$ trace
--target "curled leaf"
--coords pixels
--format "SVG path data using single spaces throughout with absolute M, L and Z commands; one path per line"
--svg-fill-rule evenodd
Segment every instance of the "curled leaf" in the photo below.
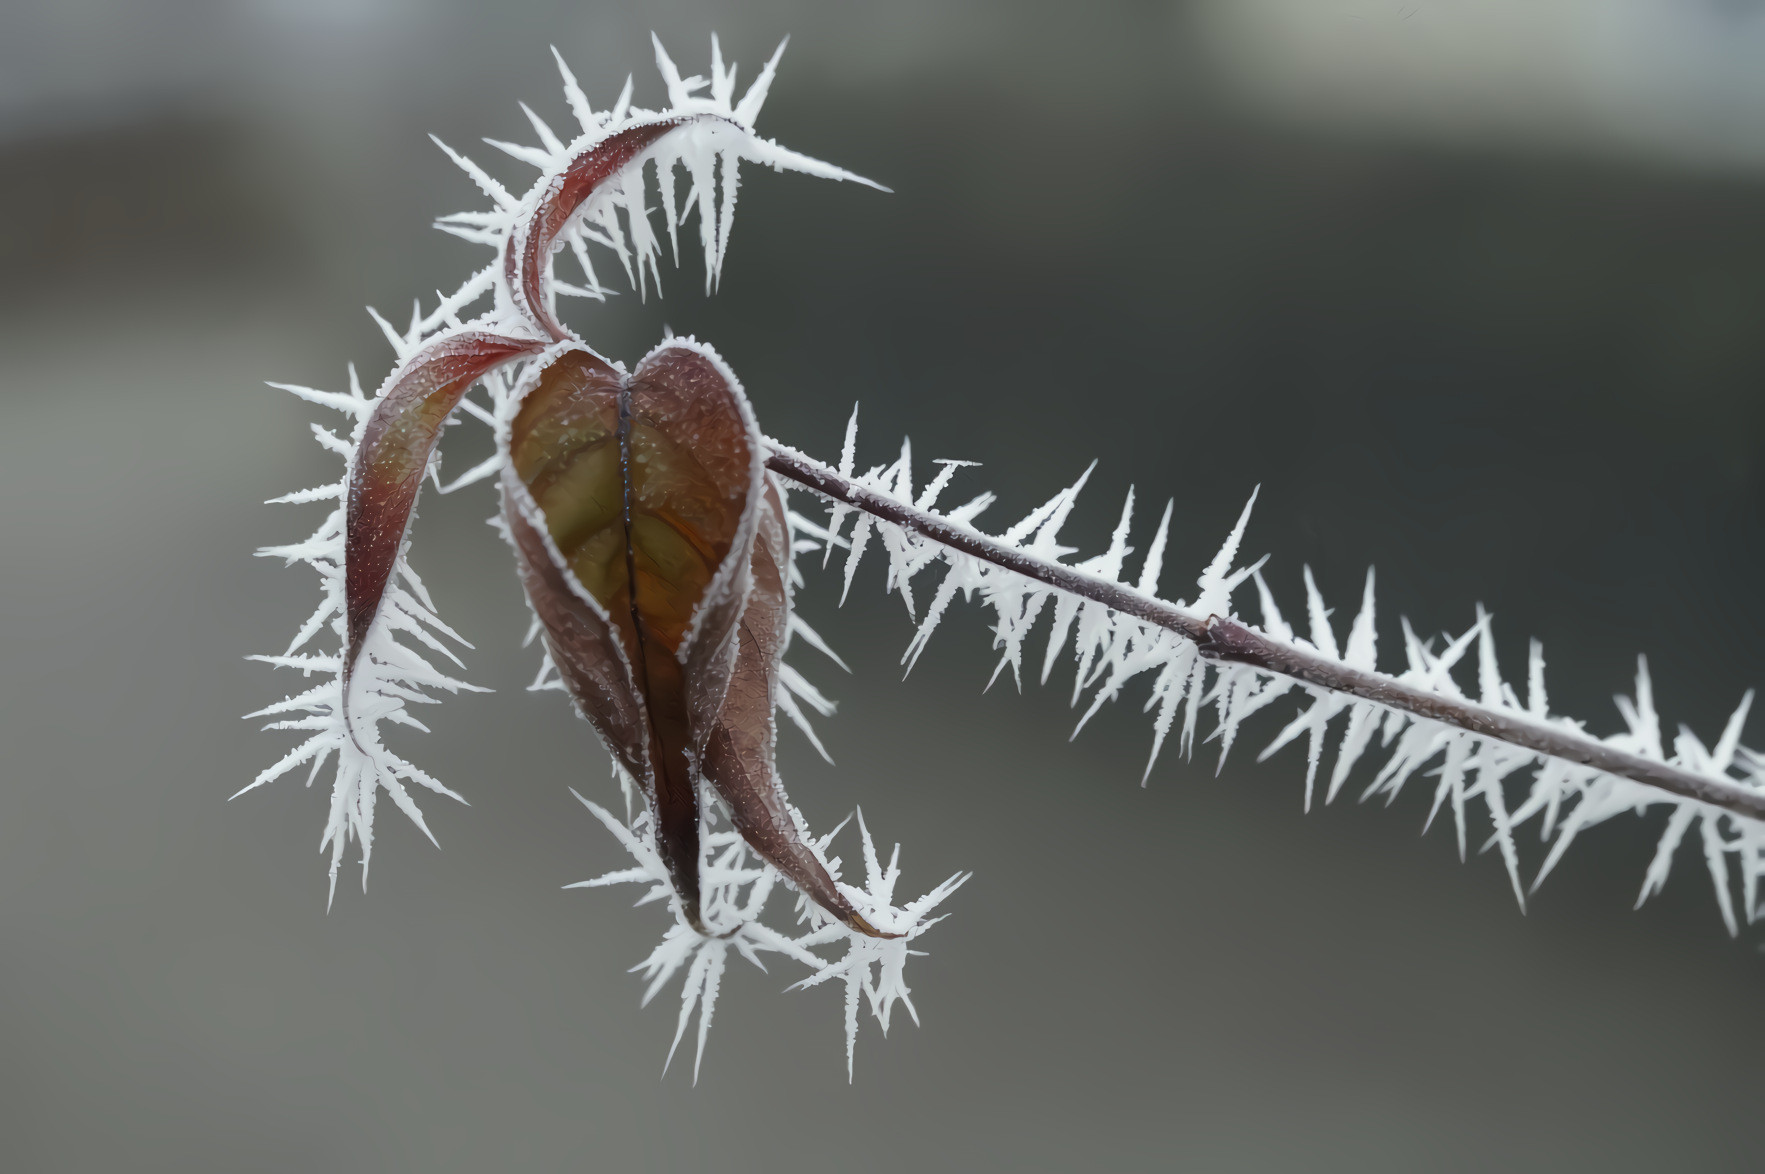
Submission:
M 538 189 L 531 209 L 522 219 L 519 231 L 509 242 L 503 261 L 506 284 L 520 309 L 554 340 L 563 341 L 570 337 L 553 314 L 548 288 L 553 246 L 578 211 L 606 182 L 619 176 L 633 161 L 662 136 L 692 121 L 691 116 L 660 116 L 610 133 L 576 155 L 561 171 Z M 641 171 L 635 181 L 642 184 Z
M 377 613 L 405 537 L 424 474 L 444 423 L 474 382 L 505 362 L 543 349 L 545 343 L 473 330 L 459 330 L 440 337 L 403 363 L 388 378 L 362 429 L 351 465 L 347 498 L 345 553 L 347 636 L 345 672 L 355 663 Z
M 650 354 L 630 375 L 584 346 L 567 347 L 516 390 L 521 402 L 509 429 L 503 505 L 526 589 L 564 683 L 621 767 L 639 784 L 654 819 L 657 846 L 689 924 L 704 932 L 699 905 L 699 782 L 709 782 L 729 806 L 737 828 L 759 854 L 841 921 L 866 933 L 876 933 L 843 895 L 800 833 L 773 768 L 773 708 L 789 611 L 789 544 L 781 495 L 762 465 L 763 443 L 738 382 L 712 350 L 688 340 L 672 340 Z

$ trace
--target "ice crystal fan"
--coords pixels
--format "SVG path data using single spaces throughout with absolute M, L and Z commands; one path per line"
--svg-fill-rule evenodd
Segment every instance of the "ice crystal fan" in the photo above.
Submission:
M 1322 798 L 1332 801 L 1376 740 L 1385 757 L 1364 795 L 1391 795 L 1432 766 L 1435 813 L 1449 808 L 1463 856 L 1473 813 L 1480 810 L 1523 904 L 1516 827 L 1536 817 L 1549 849 L 1539 880 L 1583 829 L 1621 812 L 1667 805 L 1671 813 L 1642 895 L 1660 888 L 1677 846 L 1695 828 L 1729 930 L 1756 917 L 1765 840 L 1761 758 L 1740 746 L 1745 699 L 1712 749 L 1683 729 L 1667 752 L 1642 668 L 1620 733 L 1600 740 L 1548 709 L 1542 652 L 1534 644 L 1524 700 L 1500 676 L 1487 614 L 1439 651 L 1404 624 L 1403 670 L 1379 672 L 1372 575 L 1344 644 L 1307 572 L 1305 634 L 1288 626 L 1257 564 L 1237 566 L 1249 504 L 1187 602 L 1159 597 L 1168 505 L 1135 575 L 1127 570 L 1133 494 L 1104 552 L 1078 563 L 1057 540 L 1085 478 L 995 536 L 975 526 L 991 495 L 939 512 L 958 461 L 915 489 L 909 448 L 894 463 L 857 472 L 855 414 L 836 467 L 766 437 L 736 376 L 708 344 L 670 336 L 631 368 L 599 354 L 559 320 L 557 297 L 604 299 L 596 255 L 643 293 L 659 273 L 663 231 L 673 254 L 693 227 L 714 289 L 730 241 L 741 163 L 878 186 L 758 136 L 753 129 L 780 59 L 776 52 L 741 98 L 714 37 L 709 77 L 683 77 L 657 42 L 666 109 L 632 107 L 630 79 L 612 107 L 596 112 L 561 57 L 556 60 L 580 133 L 568 142 L 523 105 L 539 145 L 491 144 L 541 172 L 521 198 L 444 145 L 493 206 L 440 219 L 438 228 L 492 249 L 492 260 L 401 332 L 377 316 L 398 361 L 372 397 L 352 378 L 347 393 L 285 388 L 344 416 L 347 432 L 314 426 L 316 439 L 345 462 L 341 480 L 277 500 L 333 503 L 326 521 L 304 542 L 262 551 L 317 571 L 324 598 L 283 654 L 258 658 L 320 682 L 254 715 L 306 737 L 246 790 L 306 766 L 308 782 L 333 771 L 325 838 L 332 896 L 346 845 L 359 843 L 364 886 L 381 792 L 428 835 L 412 791 L 455 792 L 384 744 L 387 724 L 424 729 L 413 708 L 458 689 L 456 643 L 407 560 L 409 527 L 424 479 L 443 492 L 490 479 L 544 654 L 535 688 L 562 690 L 595 731 L 638 814 L 628 821 L 582 800 L 632 856 L 632 866 L 582 885 L 640 884 L 672 913 L 663 941 L 643 964 L 650 998 L 685 970 L 676 1047 L 696 1013 L 700 1058 L 728 954 L 782 953 L 812 968 L 800 985 L 844 984 L 848 1073 L 861 1008 L 886 1027 L 897 1002 L 914 1015 L 903 966 L 961 875 L 897 906 L 898 852 L 884 865 L 860 816 L 861 885 L 788 801 L 774 762 L 778 714 L 815 738 L 805 711 L 832 707 L 785 657 L 794 645 L 833 655 L 792 610 L 799 554 L 843 552 L 846 586 L 867 550 L 883 550 L 890 582 L 920 624 L 904 658 L 912 661 L 959 594 L 991 610 L 1001 669 L 1022 678 L 1029 634 L 1047 617 L 1041 680 L 1070 649 L 1083 722 L 1138 676 L 1149 682 L 1154 760 L 1171 733 L 1186 756 L 1210 707 L 1223 761 L 1247 717 L 1285 697 L 1303 705 L 1263 753 L 1303 739 L 1309 808 L 1332 724 L 1343 726 Z M 443 486 L 436 447 L 447 422 L 463 413 L 493 430 L 495 455 Z M 762 916 L 780 884 L 796 896 L 796 931 L 768 928 Z M 791 509 L 788 491 L 831 509 L 821 524 Z M 1233 597 L 1253 585 L 1261 622 L 1238 618 Z M 944 575 L 927 597 L 914 581 L 938 568 Z M 566 282 L 553 269 L 567 250 L 577 272 Z M 1476 676 L 1469 691 L 1454 678 L 1462 661 Z

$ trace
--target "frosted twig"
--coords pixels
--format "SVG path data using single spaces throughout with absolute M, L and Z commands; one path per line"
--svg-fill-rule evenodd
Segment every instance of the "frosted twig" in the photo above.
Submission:
M 1531 647 L 1526 702 L 1500 676 L 1488 613 L 1438 653 L 1403 623 L 1406 670 L 1396 674 L 1377 671 L 1372 574 L 1345 645 L 1340 645 L 1316 583 L 1306 569 L 1308 634 L 1302 638 L 1285 622 L 1261 573 L 1262 562 L 1234 569 L 1252 506 L 1248 503 L 1216 557 L 1201 574 L 1194 603 L 1156 596 L 1172 508 L 1168 506 L 1135 583 L 1123 577 L 1133 505 L 1132 491 L 1105 553 L 1071 564 L 1058 536 L 1089 473 L 997 537 L 976 530 L 972 520 L 994 500 L 989 493 L 945 514 L 932 511 L 951 465 L 915 493 L 908 445 L 893 464 L 854 474 L 855 429 L 849 428 L 839 471 L 773 440 L 767 462 L 773 473 L 828 500 L 830 523 L 815 537 L 832 548 L 847 515 L 855 516 L 843 576 L 847 590 L 866 550 L 881 548 L 888 563 L 888 589 L 899 593 L 919 627 L 903 659 L 910 668 L 959 592 L 993 610 L 998 666 L 1020 680 L 1027 638 L 1045 613 L 1052 619 L 1041 675 L 1044 683 L 1064 648 L 1077 658 L 1072 702 L 1091 692 L 1079 729 L 1136 676 L 1150 679 L 1155 733 L 1147 771 L 1173 730 L 1185 757 L 1192 749 L 1200 709 L 1215 706 L 1222 766 L 1246 718 L 1284 696 L 1310 700 L 1261 753 L 1264 759 L 1304 734 L 1309 744 L 1305 793 L 1308 810 L 1331 723 L 1347 716 L 1324 802 L 1331 802 L 1376 737 L 1388 756 L 1363 796 L 1394 799 L 1406 782 L 1437 761 L 1429 823 L 1448 803 L 1463 859 L 1473 802 L 1487 810 L 1493 832 L 1483 847 L 1498 847 L 1518 903 L 1526 903 L 1513 829 L 1536 815 L 1550 849 L 1531 887 L 1548 875 L 1580 832 L 1624 812 L 1672 809 L 1638 901 L 1660 890 L 1676 852 L 1695 823 L 1724 924 L 1737 933 L 1730 869 L 1738 870 L 1748 922 L 1765 914 L 1756 897 L 1765 866 L 1765 771 L 1759 755 L 1738 744 L 1753 694 L 1744 696 L 1712 749 L 1683 727 L 1667 749 L 1645 664 L 1639 661 L 1635 699 L 1617 699 L 1627 729 L 1603 739 L 1586 734 L 1580 722 L 1548 712 L 1541 646 Z M 1263 616 L 1260 630 L 1235 617 L 1231 595 L 1247 580 L 1254 580 Z M 945 575 L 922 613 L 916 604 L 914 578 L 940 565 Z M 1510 807 L 1507 780 L 1534 767 L 1526 797 Z M 1463 660 L 1476 664 L 1477 692 L 1468 695 L 1453 677 Z
M 1239 663 L 1439 722 L 1482 737 L 1598 770 L 1751 818 L 1765 819 L 1765 791 L 1675 767 L 1557 727 L 1408 684 L 1388 675 L 1361 670 L 1261 632 L 1231 618 L 1196 613 L 1117 582 L 1004 544 L 973 528 L 868 489 L 829 466 L 775 441 L 766 463 L 771 470 L 843 506 L 854 508 L 907 529 L 939 544 L 1173 632 L 1197 644 L 1203 659 Z

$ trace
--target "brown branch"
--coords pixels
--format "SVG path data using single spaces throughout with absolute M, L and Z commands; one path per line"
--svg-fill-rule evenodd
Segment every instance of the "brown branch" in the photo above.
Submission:
M 835 502 L 863 511 L 961 553 L 1087 599 L 1192 640 L 1210 661 L 1244 664 L 1318 688 L 1344 694 L 1539 754 L 1600 771 L 1750 818 L 1765 820 L 1765 793 L 1724 778 L 1701 774 L 1620 750 L 1596 739 L 1523 716 L 1417 687 L 1383 674 L 1354 669 L 1330 658 L 1271 637 L 1230 618 L 1198 615 L 1109 579 L 1037 557 L 933 513 L 917 509 L 858 484 L 828 466 L 790 447 L 769 441 L 768 469 Z

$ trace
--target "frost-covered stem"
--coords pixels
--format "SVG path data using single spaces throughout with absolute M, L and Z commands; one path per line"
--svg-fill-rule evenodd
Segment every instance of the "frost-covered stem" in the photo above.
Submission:
M 1200 615 L 1105 578 L 1035 556 L 939 516 L 870 490 L 797 450 L 770 440 L 769 469 L 836 502 L 865 512 L 955 550 L 1166 629 L 1195 642 L 1207 659 L 1244 664 L 1330 691 L 1353 696 L 1521 748 L 1599 770 L 1754 819 L 1765 819 L 1765 793 L 1623 751 L 1605 743 L 1459 698 L 1413 686 L 1381 673 L 1360 670 L 1266 635 L 1230 618 Z
M 1752 818 L 1765 818 L 1765 793 L 1619 750 L 1607 744 L 1461 699 L 1414 687 L 1382 674 L 1354 669 L 1262 634 L 1235 620 L 1210 617 L 1200 649 L 1211 660 L 1247 664 L 1339 693 L 1345 693 L 1505 743 L 1615 775 Z
M 907 529 L 942 545 L 1175 632 L 1199 644 L 1207 638 L 1207 619 L 1106 578 L 1036 557 L 932 513 L 919 510 L 861 486 L 830 467 L 801 452 L 770 439 L 767 465 L 771 470 L 826 497 Z

